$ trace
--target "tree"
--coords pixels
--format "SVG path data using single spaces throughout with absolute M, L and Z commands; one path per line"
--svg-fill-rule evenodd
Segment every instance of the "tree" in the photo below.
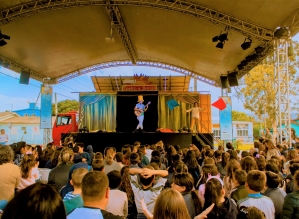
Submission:
M 75 100 L 63 100 L 65 101 L 61 101 L 57 103 L 58 113 L 66 113 L 72 111 L 78 111 L 79 109 L 79 102 Z M 55 115 L 55 104 L 52 104 L 52 115 L 56 116 Z
M 250 122 L 254 122 L 254 118 L 250 116 L 248 116 L 245 112 L 241 112 L 233 110 L 232 111 L 232 121 L 243 121 Z

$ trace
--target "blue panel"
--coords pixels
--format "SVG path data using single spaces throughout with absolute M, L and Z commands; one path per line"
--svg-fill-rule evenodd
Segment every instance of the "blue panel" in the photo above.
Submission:
M 42 86 L 41 89 L 41 111 L 40 128 L 43 129 L 48 129 L 52 128 L 52 87 L 48 86 Z
M 233 133 L 232 118 L 232 106 L 231 97 L 227 96 L 223 97 L 220 97 L 225 101 L 226 105 L 226 107 L 224 110 L 220 110 L 219 112 L 220 122 L 220 138 L 221 140 L 225 140 L 232 141 L 233 137 Z

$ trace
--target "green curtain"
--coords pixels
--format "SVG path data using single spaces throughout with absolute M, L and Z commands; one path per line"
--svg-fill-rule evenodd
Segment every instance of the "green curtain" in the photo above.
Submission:
M 186 110 L 191 108 L 193 104 L 189 104 L 181 101 L 177 99 L 175 100 L 181 105 L 176 107 L 172 110 L 169 109 L 166 102 L 172 99 L 176 99 L 171 95 L 159 95 L 158 106 L 158 112 L 159 116 L 158 127 L 161 128 L 170 128 L 176 131 L 184 126 L 189 127 L 190 127 L 190 121 L 191 117 L 190 113 L 186 113 Z
M 111 95 L 109 94 L 102 98 L 97 102 L 83 106 L 84 111 L 83 112 L 83 126 L 87 126 L 90 131 L 94 130 L 98 130 L 115 131 L 116 127 L 116 95 Z

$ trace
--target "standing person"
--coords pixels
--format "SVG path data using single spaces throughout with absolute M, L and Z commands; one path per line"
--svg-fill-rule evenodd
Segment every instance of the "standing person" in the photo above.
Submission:
M 273 137 L 271 133 L 270 132 L 270 128 L 267 127 L 266 130 L 265 136 L 265 140 L 269 140 L 273 141 Z
M 0 145 L 7 145 L 8 141 L 8 136 L 9 135 L 5 134 L 5 130 L 3 129 L 1 129 L 0 134 Z
M 205 111 L 205 108 L 203 109 L 200 108 L 198 102 L 195 102 L 194 105 L 195 106 L 190 109 L 185 111 L 187 112 L 191 112 L 191 118 L 192 116 L 190 127 L 191 131 L 193 131 L 193 128 L 196 121 L 196 126 L 199 133 L 199 113 L 203 111 L 204 109 Z
M 266 139 L 264 142 L 264 144 L 266 148 L 265 153 L 266 151 L 266 159 L 268 160 L 272 159 L 270 158 L 275 155 L 276 156 L 280 157 L 280 153 L 276 146 L 274 144 L 272 140 L 270 140 Z
M 141 95 L 138 96 L 138 101 L 136 102 L 138 102 L 135 107 L 134 110 L 137 117 L 137 119 L 139 122 L 139 123 L 136 128 L 137 131 L 140 127 L 140 129 L 143 130 L 143 124 L 144 116 L 144 112 L 146 112 L 148 108 L 148 104 L 151 104 L 150 103 L 150 102 L 144 106 L 143 101 L 144 103 L 143 96 Z

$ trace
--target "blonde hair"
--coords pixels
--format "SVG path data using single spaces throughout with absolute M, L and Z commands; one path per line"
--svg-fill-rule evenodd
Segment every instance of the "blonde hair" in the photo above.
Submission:
M 171 189 L 164 189 L 160 194 L 157 199 L 155 203 L 153 215 L 153 219 L 190 219 L 189 213 L 185 202 L 183 197 L 178 191 Z
M 109 166 L 110 165 L 113 163 L 113 153 L 111 149 L 108 149 L 106 153 L 105 160 L 106 158 L 106 162 Z
M 61 150 L 58 160 L 58 165 L 56 166 L 62 165 L 60 164 L 65 164 L 69 165 L 73 163 L 74 153 L 72 149 L 70 148 L 65 148 Z
M 71 176 L 72 180 L 72 183 L 75 188 L 77 188 L 81 187 L 82 183 L 82 180 L 84 176 L 88 173 L 88 170 L 84 168 L 79 168 L 75 170 L 74 170 Z

